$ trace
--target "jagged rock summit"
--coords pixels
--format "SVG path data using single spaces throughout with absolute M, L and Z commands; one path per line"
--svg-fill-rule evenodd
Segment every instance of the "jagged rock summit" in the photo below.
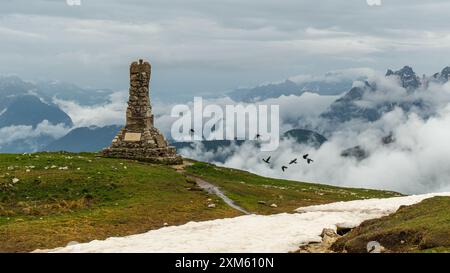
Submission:
M 419 78 L 410 66 L 404 66 L 403 68 L 395 72 L 390 69 L 387 71 L 386 76 L 387 77 L 393 76 L 397 76 L 399 79 L 403 87 L 408 90 L 413 90 L 418 88 L 421 84 L 420 78 Z
M 438 82 L 444 83 L 448 82 L 450 77 L 450 66 L 447 66 L 439 73 L 434 74 L 433 77 L 434 79 L 440 81 Z
M 111 146 L 103 150 L 101 154 L 106 157 L 124 158 L 157 163 L 170 164 L 177 164 L 182 163 L 182 158 L 176 154 L 175 147 L 168 146 L 168 143 L 160 131 L 154 127 L 154 123 L 149 94 L 149 84 L 151 76 L 151 64 L 140 59 L 139 62 L 133 62 L 130 67 L 130 84 L 128 106 L 126 113 L 126 125 L 119 132 L 113 140 Z

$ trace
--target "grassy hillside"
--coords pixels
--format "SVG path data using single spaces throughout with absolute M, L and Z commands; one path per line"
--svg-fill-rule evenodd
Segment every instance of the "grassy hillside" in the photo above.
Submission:
M 194 164 L 186 167 L 187 172 L 191 175 L 200 177 L 220 187 L 235 203 L 249 211 L 259 214 L 268 214 L 286 212 L 290 212 L 299 207 L 313 205 L 322 204 L 340 201 L 348 201 L 357 199 L 384 198 L 400 195 L 394 192 L 362 189 L 337 187 L 319 184 L 305 183 L 263 177 L 247 172 L 234 169 L 218 167 L 211 164 L 200 162 Z M 277 207 L 271 207 L 271 205 L 276 203 Z
M 337 241 L 332 248 L 336 251 L 343 251 L 344 249 L 349 252 L 366 252 L 366 246 L 369 241 L 377 241 L 389 251 L 396 252 L 450 252 L 450 197 L 434 197 L 436 198 L 427 199 L 418 204 L 401 208 L 394 214 L 378 219 L 371 220 L 364 222 L 358 227 Z
M 89 153 L 78 154 L 64 153 L 38 153 L 36 154 L 14 155 L 0 154 L 0 252 L 14 252 L 31 251 L 38 248 L 51 248 L 65 245 L 71 241 L 83 242 L 115 236 L 122 236 L 139 233 L 169 225 L 179 225 L 187 222 L 237 216 L 242 214 L 227 205 L 218 198 L 203 191 L 193 185 L 191 176 L 198 176 L 218 186 L 240 206 L 254 213 L 266 214 L 291 211 L 300 206 L 338 201 L 374 197 L 391 197 L 396 193 L 357 189 L 347 189 L 260 177 L 246 172 L 218 167 L 208 164 L 191 161 L 183 174 L 170 167 L 126 160 L 101 158 Z M 215 207 L 207 207 L 214 202 Z M 274 203 L 278 207 L 270 207 Z

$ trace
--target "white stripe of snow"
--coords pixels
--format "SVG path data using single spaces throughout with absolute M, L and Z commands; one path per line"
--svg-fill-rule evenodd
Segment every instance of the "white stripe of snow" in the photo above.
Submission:
M 286 213 L 266 216 L 258 215 L 249 215 L 232 218 L 198 222 L 190 222 L 184 225 L 167 227 L 141 234 L 117 238 L 110 238 L 103 241 L 93 241 L 88 243 L 74 245 L 52 250 L 54 252 L 282 252 L 296 251 L 301 244 L 321 241 L 320 234 L 324 228 L 331 228 L 336 229 L 336 225 L 347 227 L 355 227 L 365 220 L 377 218 L 393 213 L 402 205 L 411 205 L 434 196 L 450 196 L 450 193 L 440 193 L 382 199 L 373 199 L 342 202 L 306 207 L 298 209 L 298 213 L 288 214 Z

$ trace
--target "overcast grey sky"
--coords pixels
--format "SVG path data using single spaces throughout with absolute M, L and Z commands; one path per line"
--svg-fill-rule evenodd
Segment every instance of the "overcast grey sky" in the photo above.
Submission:
M 160 96 L 181 93 L 221 92 L 240 86 L 251 86 L 264 82 L 277 81 L 299 74 L 322 74 L 330 70 L 360 67 L 369 67 L 380 71 L 390 67 L 397 68 L 407 64 L 414 66 L 418 73 L 433 73 L 450 64 L 450 0 L 382 0 L 382 6 L 369 6 L 365 0 L 129 0 L 81 0 L 81 6 L 68 6 L 65 0 L 0 0 L 0 74 L 16 74 L 27 80 L 63 80 L 86 86 L 119 89 L 126 89 L 128 82 L 128 63 L 140 56 L 151 60 L 153 67 L 153 92 Z

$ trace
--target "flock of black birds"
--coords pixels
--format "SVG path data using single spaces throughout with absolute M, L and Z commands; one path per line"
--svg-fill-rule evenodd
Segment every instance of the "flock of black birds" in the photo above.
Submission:
M 315 161 L 314 160 L 310 158 L 309 159 L 309 154 L 306 154 L 302 156 L 305 161 L 306 159 L 307 164 L 310 164 Z M 298 163 L 296 157 L 289 162 L 289 165 L 296 164 Z M 264 158 L 262 159 L 265 163 L 270 164 L 270 162 L 271 156 L 267 157 L 269 158 Z M 281 168 L 284 173 L 288 167 L 284 165 Z
M 302 156 L 305 161 L 306 159 L 307 164 L 310 164 L 315 161 L 314 160 L 310 158 L 309 159 L 309 154 L 306 154 Z M 296 157 L 289 162 L 289 165 L 296 164 L 298 163 Z M 265 163 L 270 164 L 270 162 L 271 156 L 267 157 L 269 158 L 264 159 L 264 158 L 262 159 Z M 255 137 L 256 140 L 259 140 L 261 137 L 262 136 L 258 133 Z M 281 168 L 284 173 L 288 167 L 284 165 Z M 190 133 L 192 136 L 195 132 L 194 129 L 190 129 Z

